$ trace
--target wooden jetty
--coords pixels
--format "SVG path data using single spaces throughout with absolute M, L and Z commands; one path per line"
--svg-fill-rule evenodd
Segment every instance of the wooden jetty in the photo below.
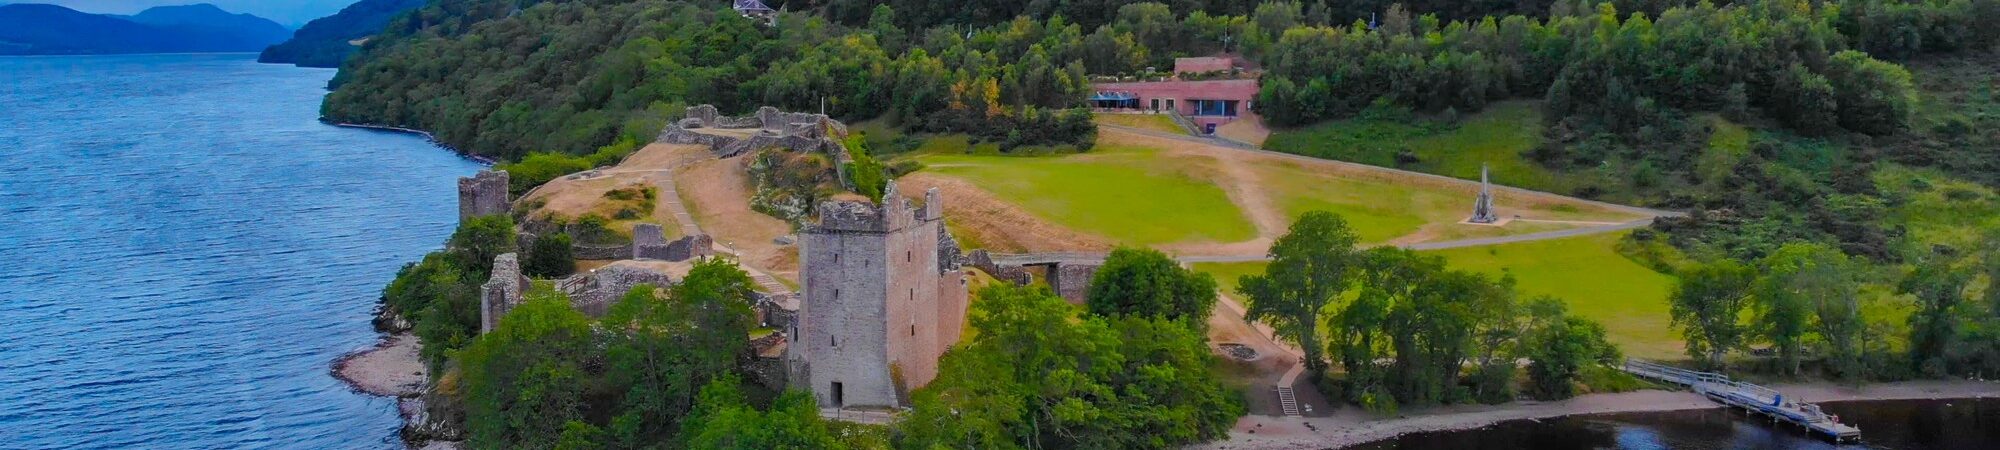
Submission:
M 1641 378 L 1687 387 L 1694 392 L 1724 405 L 1742 410 L 1750 414 L 1769 417 L 1774 423 L 1781 422 L 1797 425 L 1814 435 L 1828 438 L 1836 442 L 1848 442 L 1858 440 L 1861 434 L 1858 428 L 1840 423 L 1837 416 L 1826 414 L 1816 405 L 1789 401 L 1779 392 L 1756 384 L 1734 381 L 1723 374 L 1688 370 L 1637 359 L 1628 359 L 1622 369 Z

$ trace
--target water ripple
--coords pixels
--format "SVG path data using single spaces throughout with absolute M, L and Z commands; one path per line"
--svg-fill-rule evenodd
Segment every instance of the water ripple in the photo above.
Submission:
M 329 127 L 316 122 L 318 100 L 331 71 L 253 64 L 246 55 L 0 58 L 9 86 L 0 89 L 0 110 L 12 119 L 0 136 L 0 337 L 0 448 L 391 448 L 397 424 L 394 400 L 357 395 L 326 373 L 329 360 L 375 341 L 367 317 L 381 286 L 404 263 L 439 245 L 455 223 L 454 179 L 477 167 L 410 136 Z

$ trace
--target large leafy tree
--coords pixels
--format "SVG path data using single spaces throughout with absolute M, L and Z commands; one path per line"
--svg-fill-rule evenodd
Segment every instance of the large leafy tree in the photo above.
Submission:
M 722 377 L 710 382 L 702 388 L 694 410 L 687 420 L 683 435 L 688 448 L 720 450 L 841 450 L 849 447 L 832 432 L 825 420 L 820 417 L 817 404 L 809 392 L 787 391 L 774 400 L 767 411 L 760 411 L 747 403 L 736 377 Z
M 1109 317 L 1128 316 L 1157 317 L 1180 321 L 1202 328 L 1216 302 L 1216 283 L 1210 275 L 1182 268 L 1175 260 L 1156 250 L 1120 247 L 1112 252 L 1093 278 L 1088 288 L 1086 306 L 1091 314 Z
M 680 283 L 664 291 L 651 285 L 640 285 L 625 295 L 603 318 L 603 329 L 609 331 L 605 346 L 607 390 L 615 394 L 617 415 L 613 417 L 607 430 L 617 446 L 640 447 L 673 437 L 681 419 L 693 408 L 700 388 L 735 371 L 748 354 L 747 337 L 753 319 L 749 299 L 752 283 L 747 274 L 730 262 L 712 258 L 697 263 Z
M 1551 400 L 1569 398 L 1576 394 L 1576 386 L 1585 368 L 1591 365 L 1613 363 L 1619 358 L 1619 351 L 1606 340 L 1604 328 L 1601 324 L 1567 314 L 1566 308 L 1560 300 L 1543 296 L 1531 302 L 1526 308 L 1530 313 L 1529 326 L 1521 344 L 1522 354 L 1529 361 L 1530 393 L 1538 399 Z
M 457 356 L 462 368 L 469 444 L 476 448 L 548 448 L 556 446 L 571 422 L 583 420 L 588 407 L 585 396 L 593 354 L 590 320 L 570 307 L 568 298 L 546 283 L 537 283 L 526 295 L 525 301 L 505 316 L 494 330 L 481 336 Z
M 1043 288 L 999 286 L 982 289 L 970 315 L 971 327 L 981 331 L 962 347 L 946 355 L 938 379 L 914 393 L 914 408 L 903 416 L 897 427 L 903 434 L 897 447 L 916 449 L 951 448 L 1166 448 L 1220 437 L 1243 411 L 1210 371 L 1214 360 L 1201 334 L 1178 323 L 1158 318 L 1081 316 L 1078 309 Z
M 1813 295 L 1820 293 L 1830 281 L 1822 279 L 1826 273 L 1819 262 L 1805 259 L 1816 256 L 1813 248 L 1794 244 L 1781 249 L 1761 261 L 1765 274 L 1753 283 L 1752 294 L 1753 328 L 1758 336 L 1770 342 L 1776 349 L 1781 373 L 1796 375 L 1809 330 L 1814 299 Z
M 1303 351 L 1307 373 L 1316 378 L 1325 371 L 1326 363 L 1322 355 L 1322 338 L 1319 326 L 1321 312 L 1349 287 L 1351 276 L 1361 259 L 1355 248 L 1358 238 L 1342 217 L 1331 212 L 1315 211 L 1304 214 L 1272 247 L 1269 253 L 1272 259 L 1264 274 L 1245 276 L 1240 281 L 1239 292 L 1248 298 L 1248 318 L 1270 324 L 1278 335 L 1299 344 Z
M 1803 334 L 1808 331 L 1804 325 L 1809 322 L 1825 347 L 1828 367 L 1836 376 L 1853 378 L 1861 375 L 1860 339 L 1864 324 L 1860 315 L 1859 287 L 1854 270 L 1845 254 L 1836 249 L 1821 244 L 1794 243 L 1783 246 L 1763 260 L 1764 273 L 1757 283 L 1756 294 L 1760 304 L 1774 305 L 1760 309 L 1781 309 L 1785 311 L 1759 315 L 1761 320 L 1773 315 L 1780 323 L 1761 324 L 1783 336 L 1772 339 L 1779 344 L 1781 364 L 1788 373 L 1798 373 Z
M 1910 315 L 1910 349 L 1911 367 L 1921 373 L 1932 376 L 1944 375 L 1948 369 L 1946 354 L 1959 331 L 1955 314 L 1964 299 L 1964 293 L 1972 278 L 1970 273 L 1957 265 L 1959 258 L 1954 249 L 1940 249 L 1921 258 L 1913 269 L 1899 283 L 1897 292 L 1914 296 L 1917 301 L 1917 310 Z
M 1726 356 L 1729 351 L 1741 348 L 1748 333 L 1739 317 L 1747 305 L 1756 274 L 1749 268 L 1734 261 L 1725 260 L 1690 266 L 1679 273 L 1678 283 L 1670 295 L 1672 323 L 1681 329 L 1688 355 L 1701 362 L 1704 367 L 1718 369 L 1726 367 Z
M 465 220 L 447 241 L 447 251 L 453 255 L 457 266 L 466 271 L 465 277 L 470 280 L 485 280 L 489 275 L 495 259 L 498 255 L 517 252 L 517 240 L 512 219 L 503 213 L 476 217 Z

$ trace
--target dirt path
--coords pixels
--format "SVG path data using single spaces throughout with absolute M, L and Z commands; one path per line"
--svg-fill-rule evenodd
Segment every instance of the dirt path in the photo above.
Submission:
M 776 244 L 775 239 L 791 233 L 791 226 L 784 221 L 752 210 L 749 203 L 753 191 L 747 173 L 748 157 L 716 159 L 711 157 L 680 168 L 673 177 L 683 207 L 703 231 L 707 232 L 719 247 L 736 254 L 740 263 L 750 269 L 754 275 L 761 274 L 787 279 L 796 279 L 798 267 L 796 247 Z M 761 284 L 776 280 L 760 280 Z

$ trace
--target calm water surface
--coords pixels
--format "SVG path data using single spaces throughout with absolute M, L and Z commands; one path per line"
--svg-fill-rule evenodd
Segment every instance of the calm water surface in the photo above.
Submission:
M 316 122 L 317 106 L 332 71 L 254 64 L 254 55 L 156 55 L 108 57 L 0 58 L 0 269 L 0 448 L 381 448 L 394 446 L 394 400 L 356 395 L 328 373 L 329 360 L 375 341 L 367 319 L 380 288 L 400 265 L 439 245 L 455 224 L 455 179 L 478 168 L 413 136 L 330 127 Z
M 1863 443 L 1838 446 L 1809 436 L 1795 428 L 1770 426 L 1765 419 L 1747 418 L 1741 413 L 1716 410 L 1587 416 L 1537 421 L 1512 421 L 1477 430 L 1418 434 L 1357 448 L 1369 450 L 1419 450 L 1470 449 L 1505 450 L 1633 449 L 1744 450 L 1892 449 L 1897 450 L 2000 450 L 2000 399 L 1960 400 L 1926 400 L 1823 403 L 1822 408 L 1863 431 Z

